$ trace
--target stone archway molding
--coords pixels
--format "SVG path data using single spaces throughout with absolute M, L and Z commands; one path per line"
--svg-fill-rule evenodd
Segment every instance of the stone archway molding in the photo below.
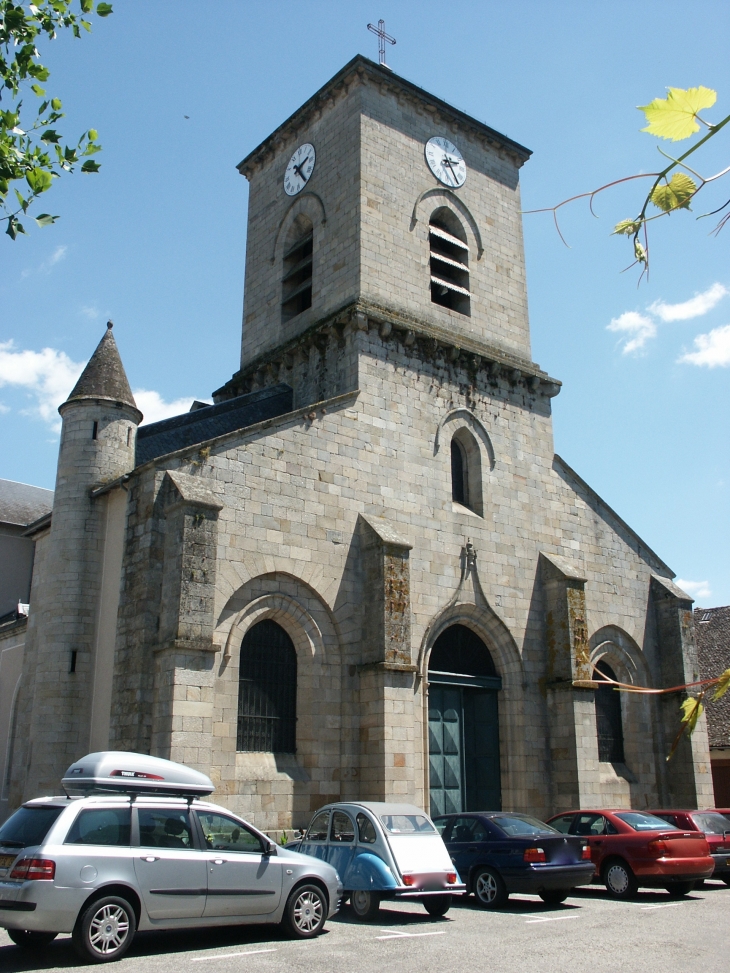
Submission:
M 312 199 L 318 204 L 321 211 L 320 225 L 325 225 L 327 221 L 325 206 L 319 194 L 310 190 L 307 190 L 296 197 L 290 204 L 286 210 L 280 221 L 276 231 L 270 261 L 273 265 L 275 263 L 277 250 L 280 236 L 283 228 L 289 221 L 290 214 L 297 206 L 302 212 L 306 209 L 301 205 L 304 200 Z
M 462 406 L 451 410 L 441 419 L 437 427 L 434 443 L 434 455 L 438 454 L 441 444 L 441 434 L 444 427 L 448 424 L 461 420 L 460 426 L 465 426 L 478 438 L 484 447 L 488 458 L 490 471 L 494 470 L 496 461 L 494 449 L 488 431 L 480 419 L 468 407 Z
M 589 640 L 591 671 L 599 661 L 604 660 L 613 668 L 622 672 L 619 681 L 650 687 L 652 683 L 650 670 L 643 652 L 634 639 L 618 626 L 606 625 L 595 632 Z
M 418 207 L 425 199 L 436 196 L 444 197 L 460 214 L 468 222 L 477 246 L 477 260 L 481 259 L 484 251 L 481 235 L 477 222 L 469 209 L 460 197 L 446 187 L 432 187 L 423 191 L 418 197 L 413 207 L 410 230 L 414 229 L 418 221 Z

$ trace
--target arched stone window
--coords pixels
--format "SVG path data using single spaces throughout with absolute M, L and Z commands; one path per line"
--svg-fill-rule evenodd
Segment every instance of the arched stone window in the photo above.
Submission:
M 596 719 L 599 761 L 603 762 L 624 763 L 624 745 L 620 693 L 607 684 L 596 689 L 595 698 Z M 595 669 L 599 679 L 601 675 L 616 680 L 616 676 L 612 668 L 605 661 L 601 661 L 596 664 Z
M 466 315 L 470 315 L 469 260 L 469 249 L 465 232 L 459 219 L 446 207 L 440 207 L 431 215 L 429 227 L 430 272 L 431 302 Z
M 483 505 L 481 467 L 481 454 L 476 440 L 470 431 L 465 428 L 460 428 L 454 435 L 451 441 L 451 468 L 452 500 L 470 509 L 479 515 L 483 517 Z
M 281 626 L 269 618 L 254 625 L 246 634 L 242 642 L 240 657 L 237 750 L 288 753 L 296 753 L 296 712 L 297 666 L 296 652 L 291 639 Z
M 310 307 L 312 303 L 313 234 L 313 222 L 304 214 L 299 214 L 292 224 L 287 235 L 284 248 L 282 286 L 282 322 L 288 321 Z

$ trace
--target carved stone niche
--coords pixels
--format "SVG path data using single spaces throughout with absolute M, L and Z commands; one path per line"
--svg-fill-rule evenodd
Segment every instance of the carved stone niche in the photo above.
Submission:
M 414 671 L 411 656 L 411 618 L 409 553 L 412 546 L 388 520 L 360 515 L 358 524 L 364 583 L 363 601 L 365 606 L 362 645 L 362 663 L 366 666 L 375 666 L 405 671 Z

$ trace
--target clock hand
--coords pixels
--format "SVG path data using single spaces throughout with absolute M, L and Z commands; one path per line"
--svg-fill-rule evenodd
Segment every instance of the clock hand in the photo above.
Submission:
M 294 165 L 294 169 L 301 178 L 306 182 L 306 177 L 301 170 L 304 165 L 310 160 L 308 156 L 302 163 Z

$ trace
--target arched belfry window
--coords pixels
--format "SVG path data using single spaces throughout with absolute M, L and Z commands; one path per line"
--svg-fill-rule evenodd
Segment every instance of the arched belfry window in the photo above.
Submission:
M 602 685 L 596 690 L 595 697 L 596 720 L 599 758 L 600 762 L 624 763 L 624 746 L 621 707 L 621 694 L 610 685 Z M 610 666 L 604 661 L 599 661 L 595 667 L 596 676 L 600 681 L 601 675 L 616 681 L 616 675 Z
M 468 429 L 462 428 L 455 433 L 451 441 L 451 473 L 452 501 L 468 508 L 483 517 L 483 503 L 481 473 L 481 454 L 477 443 L 474 437 Z
M 282 294 L 282 321 L 286 322 L 312 306 L 313 231 L 313 226 L 310 219 L 301 213 L 294 221 L 286 238 L 283 259 Z
M 465 232 L 458 218 L 446 207 L 441 207 L 432 214 L 429 225 L 430 273 L 431 302 L 466 315 L 470 315 L 469 249 Z
M 277 753 L 294 753 L 296 749 L 296 716 L 297 660 L 294 645 L 285 630 L 275 622 L 267 619 L 256 624 L 246 634 L 242 642 L 240 655 L 237 751 L 261 751 Z

